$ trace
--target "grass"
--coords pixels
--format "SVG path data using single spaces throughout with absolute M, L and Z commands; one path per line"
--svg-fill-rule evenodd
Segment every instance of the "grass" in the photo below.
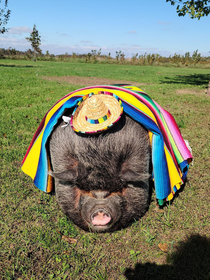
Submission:
M 209 261 L 210 257 L 210 210 L 209 206 L 210 164 L 210 97 L 204 93 L 210 77 L 208 70 L 181 68 L 144 66 L 69 63 L 49 62 L 37 62 L 2 60 L 0 64 L 0 210 L 0 279 L 210 279 Z M 78 228 L 68 221 L 59 208 L 53 195 L 44 194 L 35 187 L 31 179 L 20 171 L 22 160 L 35 131 L 45 114 L 56 101 L 66 94 L 80 87 L 84 86 L 82 77 L 95 77 L 94 82 L 101 78 L 106 78 L 113 84 L 116 80 L 129 81 L 137 84 L 163 107 L 173 114 L 179 125 L 184 139 L 188 139 L 193 150 L 194 165 L 190 167 L 187 184 L 173 202 L 161 209 L 156 207 L 155 193 L 153 192 L 149 209 L 144 217 L 127 228 L 113 233 L 99 234 L 85 232 Z M 61 80 L 62 76 L 81 76 L 81 81 L 80 85 Z M 74 238 L 78 241 L 72 244 L 62 236 Z

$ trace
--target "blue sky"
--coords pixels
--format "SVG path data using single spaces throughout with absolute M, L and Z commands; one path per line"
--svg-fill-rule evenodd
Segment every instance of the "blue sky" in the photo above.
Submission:
M 9 32 L 0 35 L 0 48 L 13 48 L 24 51 L 31 48 L 30 43 L 25 40 L 30 34 L 35 23 L 41 37 L 41 47 L 43 54 L 48 50 L 50 54 L 79 53 L 89 53 L 92 49 L 97 50 L 101 49 L 102 54 L 107 54 L 110 52 L 114 58 L 116 51 L 121 50 L 128 58 L 135 54 L 156 53 L 166 56 L 173 55 L 174 53 L 183 54 L 188 51 L 192 54 L 197 49 L 203 56 L 210 56 L 210 38 L 209 34 L 210 26 L 210 17 L 201 18 L 199 22 L 197 19 L 192 19 L 187 15 L 184 17 L 178 17 L 175 6 L 172 6 L 164 0 L 131 0 L 127 1 L 123 0 L 88 0 L 50 0 L 9 0 L 8 7 L 12 11 L 11 16 L 7 25 Z M 3 0 L 0 7 L 2 7 Z

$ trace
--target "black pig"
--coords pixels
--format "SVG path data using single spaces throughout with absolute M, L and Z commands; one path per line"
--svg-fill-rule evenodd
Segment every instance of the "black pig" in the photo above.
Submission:
M 135 219 L 139 219 L 145 212 L 148 208 L 150 168 L 150 144 L 147 130 L 124 113 L 119 121 L 111 128 L 105 132 L 95 135 L 84 135 L 74 132 L 70 125 L 61 129 L 61 122 L 52 133 L 49 143 L 49 147 L 52 169 L 51 175 L 55 178 L 55 191 L 57 200 L 64 213 L 77 225 L 85 230 L 92 230 L 100 232 L 104 232 L 117 230 L 126 226 Z

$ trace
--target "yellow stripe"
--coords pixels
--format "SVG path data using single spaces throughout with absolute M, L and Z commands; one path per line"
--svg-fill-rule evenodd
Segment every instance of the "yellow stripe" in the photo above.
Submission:
M 135 86 L 123 86 L 124 88 L 133 90 L 134 91 L 142 91 L 142 92 L 144 91 L 139 88 Z
M 24 173 L 28 175 L 34 180 L 34 178 L 35 178 L 39 160 L 40 153 L 43 134 L 47 124 L 54 113 L 59 109 L 61 105 L 67 101 L 70 97 L 68 96 L 56 104 L 48 113 L 46 117 L 44 126 L 40 134 L 37 138 L 27 156 L 24 163 L 21 168 Z M 79 93 L 75 94 L 73 95 L 79 95 L 77 94 Z
M 38 165 L 40 153 L 41 143 L 43 134 L 43 130 L 33 145 L 26 158 L 24 163 L 21 168 L 23 172 L 30 176 L 33 180 L 34 180 L 36 173 Z
M 181 177 L 179 171 L 177 171 L 177 169 L 171 156 L 168 150 L 164 144 L 164 147 L 166 158 L 167 163 L 168 167 L 169 174 L 171 187 L 171 191 L 172 191 L 174 186 L 179 185 L 177 186 L 181 185 L 182 183 Z M 180 187 L 176 187 L 178 188 Z
M 99 124 L 100 123 L 103 123 L 105 121 L 103 120 L 105 119 L 102 118 L 98 119 Z

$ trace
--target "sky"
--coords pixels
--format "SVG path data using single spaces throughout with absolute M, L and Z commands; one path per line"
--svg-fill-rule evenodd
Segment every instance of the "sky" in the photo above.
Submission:
M 9 31 L 0 35 L 0 48 L 6 49 L 10 47 L 20 51 L 25 51 L 32 47 L 25 37 L 29 37 L 35 23 L 41 39 L 41 49 L 44 54 L 48 51 L 55 55 L 69 53 L 86 54 L 92 50 L 97 50 L 101 49 L 101 54 L 115 56 L 117 51 L 122 51 L 127 58 L 136 54 L 140 55 L 145 53 L 149 54 L 156 53 L 163 56 L 168 56 L 176 53 L 182 55 L 189 51 L 191 55 L 197 50 L 203 56 L 210 56 L 210 38 L 209 34 L 210 26 L 210 16 L 199 19 L 191 19 L 188 14 L 184 17 L 178 17 L 175 7 L 165 0 L 97 0 L 27 0 L 8 0 L 8 7 L 11 11 L 11 15 L 7 25 Z M 2 9 L 4 0 L 0 4 Z

